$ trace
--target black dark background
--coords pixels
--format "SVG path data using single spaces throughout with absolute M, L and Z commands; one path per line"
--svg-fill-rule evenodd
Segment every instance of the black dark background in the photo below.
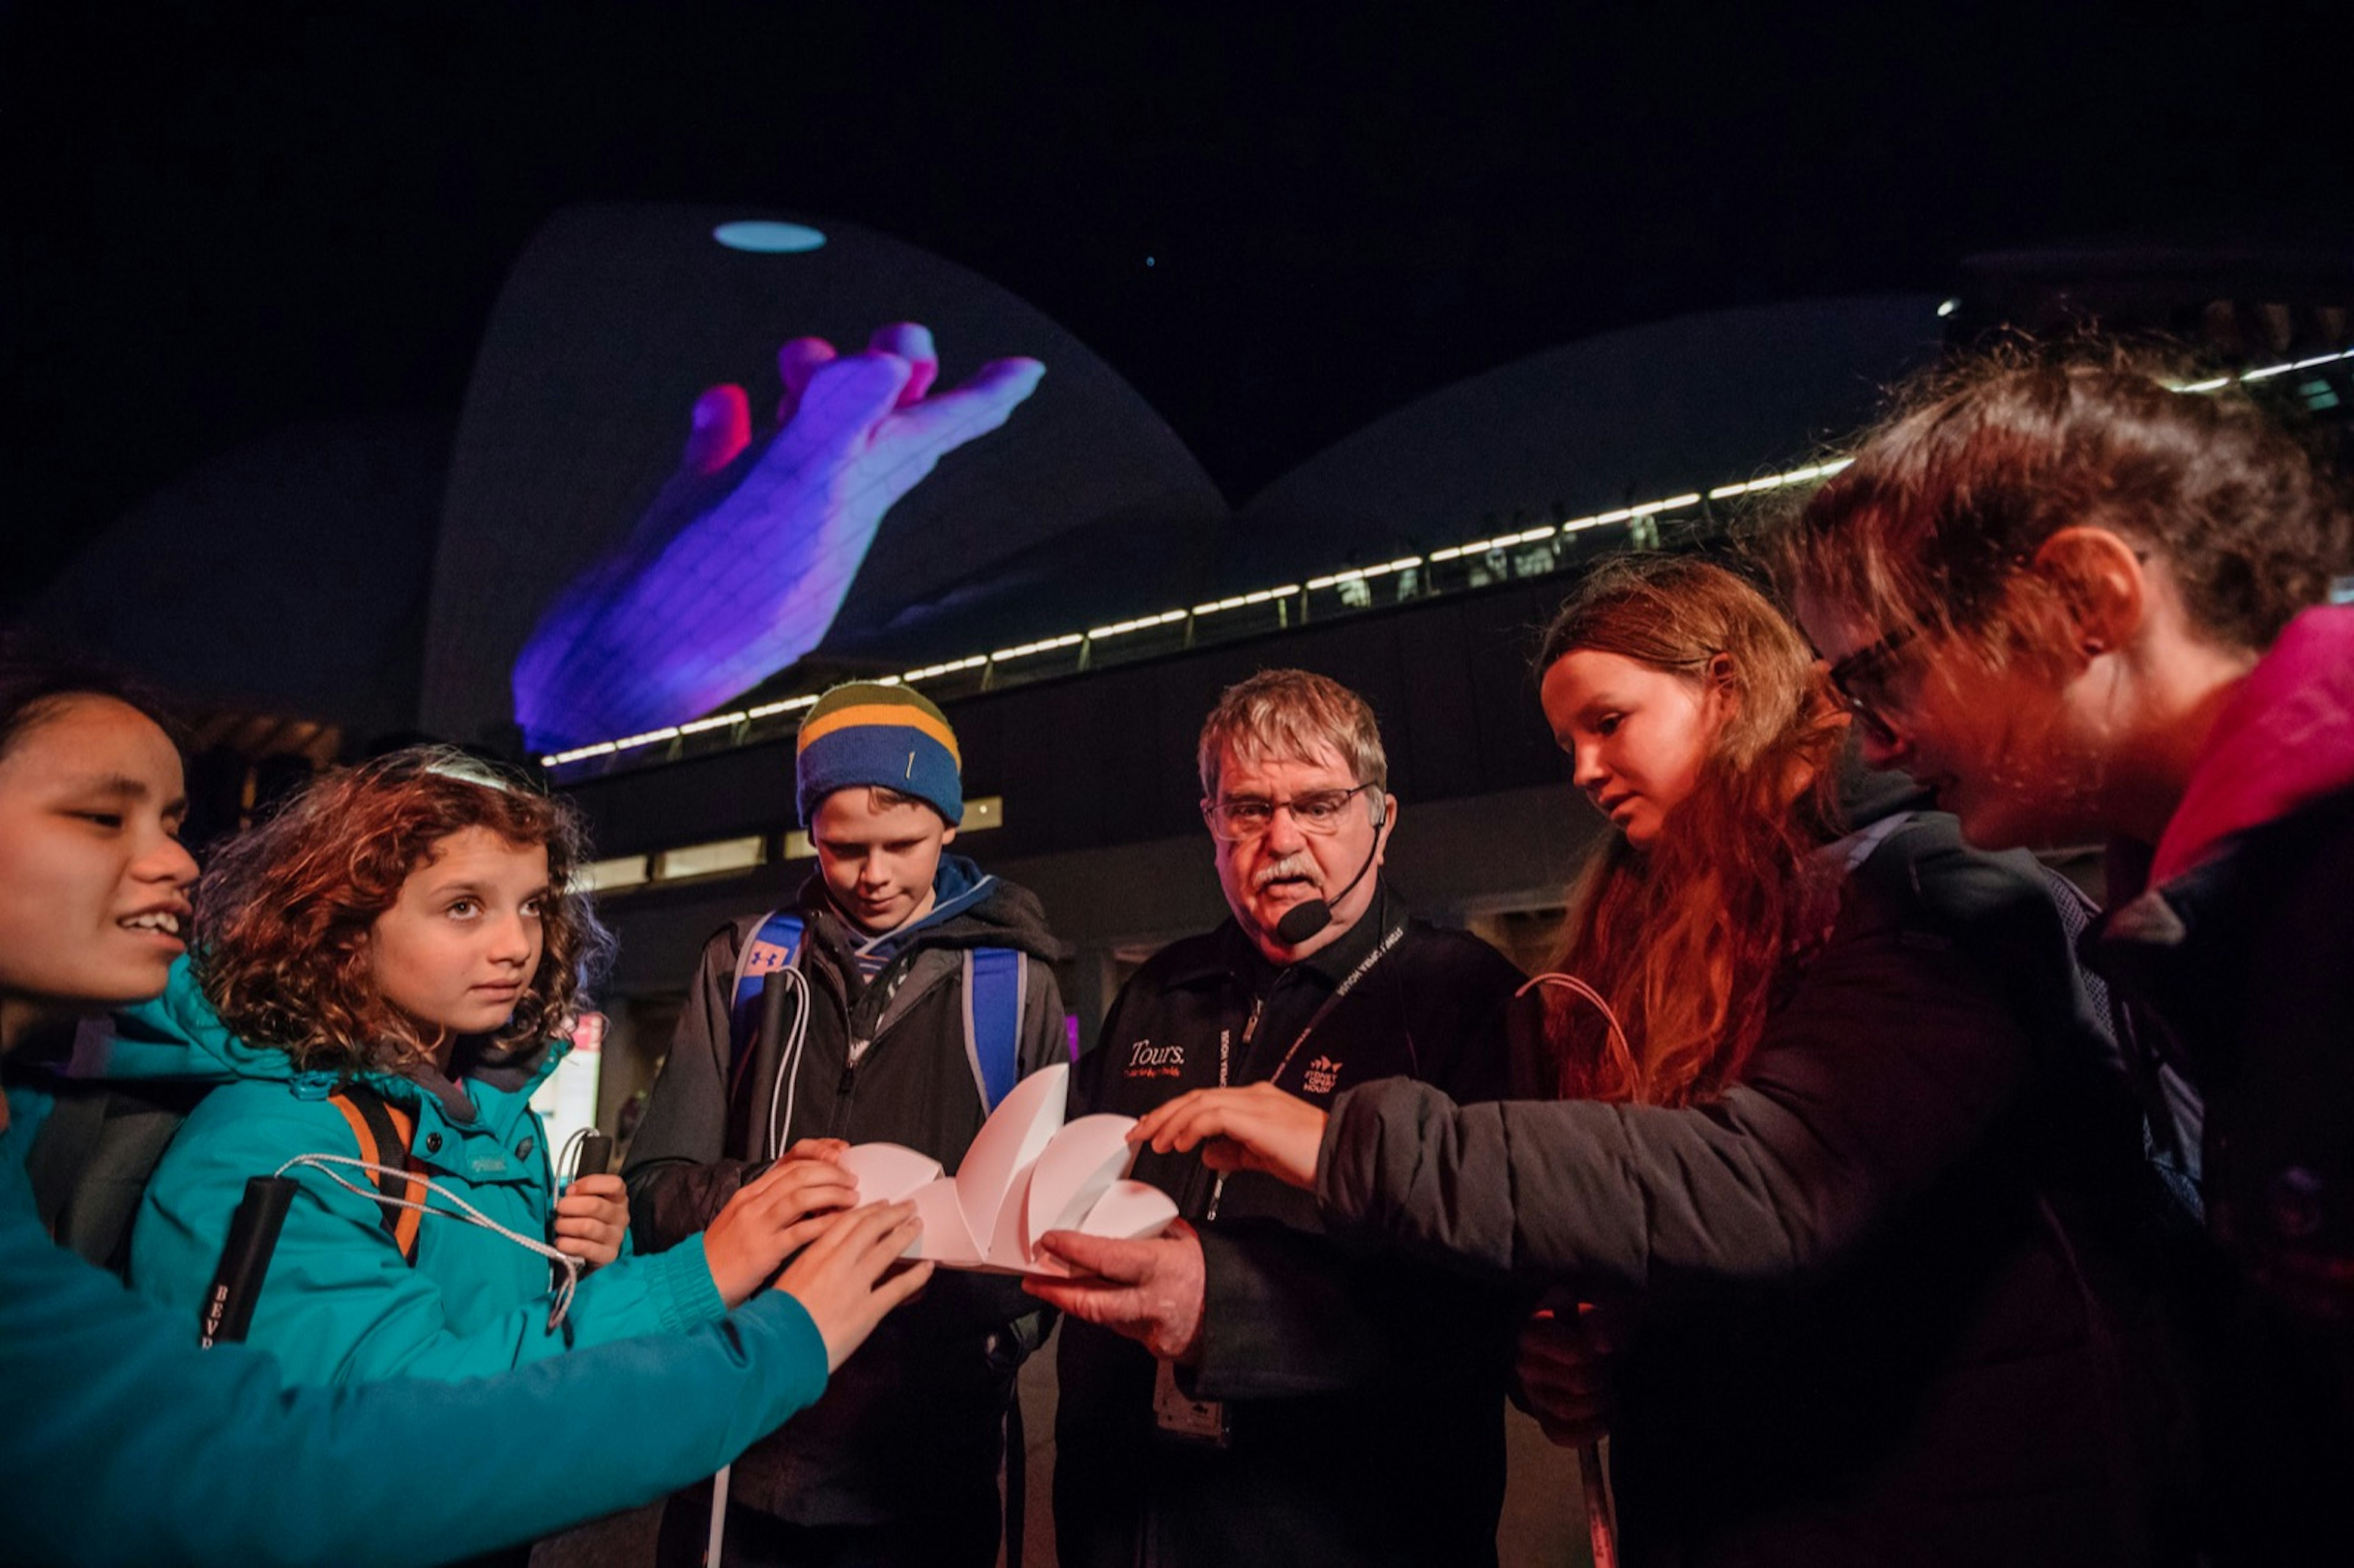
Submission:
M 1281 5 L 1087 7 L 317 0 L 315 4 L 0 6 L 0 292 L 5 387 L 0 608 L 20 601 L 93 530 L 191 463 L 298 418 L 457 408 L 476 340 L 508 262 L 550 210 L 588 197 L 747 201 L 858 220 L 972 267 L 1029 298 L 1092 344 L 1167 416 L 1235 502 L 1339 436 L 1444 383 L 1571 337 L 1709 307 L 1869 290 L 1940 291 L 1972 251 L 2083 242 L 2343 244 L 2351 232 L 2345 5 L 1710 6 Z

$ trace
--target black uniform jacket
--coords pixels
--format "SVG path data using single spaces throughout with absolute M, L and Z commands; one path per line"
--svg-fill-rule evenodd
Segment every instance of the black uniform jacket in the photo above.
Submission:
M 1224 1449 L 1160 1433 L 1153 1414 L 1154 1360 L 1133 1341 L 1070 1319 L 1062 1328 L 1055 1508 L 1064 1565 L 1491 1563 L 1502 1486 L 1501 1388 L 1518 1296 L 1415 1265 L 1346 1255 L 1326 1239 L 1309 1195 L 1249 1173 L 1217 1182 L 1195 1157 L 1146 1152 L 1134 1173 L 1171 1192 L 1201 1230 L 1208 1280 L 1199 1361 L 1186 1375 L 1193 1393 L 1226 1404 L 1232 1440 Z M 1271 966 L 1233 923 L 1165 948 L 1134 976 L 1113 1005 L 1096 1051 L 1083 1061 L 1073 1109 L 1139 1115 L 1191 1088 L 1233 1085 L 1266 1080 L 1321 1104 L 1354 1084 L 1405 1074 L 1475 1100 L 1504 1093 L 1508 1074 L 1503 1020 L 1520 974 L 1478 938 L 1411 922 L 1401 901 L 1384 886 L 1363 916 L 1333 944 L 1289 968 Z
M 2167 1525 L 2186 1404 L 2168 1361 L 2153 1268 L 2168 1257 L 2168 1208 L 2142 1152 L 2139 1112 L 2072 959 L 2066 923 L 2032 861 L 1965 850 L 1950 818 L 1925 811 L 1903 821 L 1848 879 L 1833 931 L 1788 977 L 1740 1081 L 1714 1102 L 1681 1110 L 1573 1100 L 1456 1107 L 1425 1086 L 1390 1082 L 1343 1096 L 1319 1160 L 1318 1199 L 1335 1233 L 1628 1303 L 1627 1345 L 1613 1365 L 1614 1458 L 1627 1562 L 1679 1564 L 2137 1563 L 2179 1557 L 2188 1538 Z
M 972 947 L 1013 948 L 1030 956 L 1018 1058 L 1023 1074 L 1069 1057 L 1063 1010 L 1048 961 L 1058 952 L 1034 895 L 1001 881 L 978 906 L 924 931 L 870 983 L 861 982 L 848 928 L 813 874 L 796 906 L 808 929 L 801 968 L 815 1000 L 791 1097 L 791 1126 L 772 1141 L 763 1128 L 778 1096 L 779 1049 L 769 1037 L 732 1063 L 727 1022 L 736 957 L 762 918 L 747 915 L 712 936 L 625 1166 L 637 1245 L 659 1251 L 704 1228 L 745 1181 L 767 1167 L 766 1151 L 811 1136 L 901 1143 L 935 1157 L 952 1173 L 985 1117 L 963 1037 L 962 951 Z M 738 1460 L 730 1489 L 735 1501 L 806 1525 L 878 1523 L 960 1508 L 993 1518 L 1003 1414 L 1020 1361 L 1044 1330 L 1040 1306 L 1007 1277 L 942 1271 L 832 1376 L 822 1401 Z M 872 1042 L 852 1065 L 851 1040 Z

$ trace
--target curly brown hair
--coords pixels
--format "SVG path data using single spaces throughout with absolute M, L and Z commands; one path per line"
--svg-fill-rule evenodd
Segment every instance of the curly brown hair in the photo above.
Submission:
M 588 851 L 578 810 L 523 779 L 449 747 L 419 747 L 325 775 L 294 796 L 265 821 L 219 847 L 197 885 L 194 967 L 200 986 L 228 1028 L 248 1042 L 283 1050 L 302 1069 L 407 1075 L 432 1062 L 435 1043 L 376 992 L 371 970 L 369 934 L 413 872 L 430 862 L 440 841 L 470 828 L 486 829 L 513 845 L 546 848 L 550 893 L 542 909 L 543 953 L 509 1022 L 488 1044 L 506 1050 L 535 1044 L 569 1028 L 584 985 L 610 955 L 612 941 L 575 885 Z

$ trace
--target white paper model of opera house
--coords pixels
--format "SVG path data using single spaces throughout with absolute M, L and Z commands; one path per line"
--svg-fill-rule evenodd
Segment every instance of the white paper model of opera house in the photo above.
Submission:
M 857 1181 L 861 1202 L 914 1202 L 924 1228 L 909 1255 L 944 1266 L 1023 1274 L 1068 1275 L 1068 1266 L 1035 1249 L 1039 1235 L 1064 1229 L 1121 1240 L 1158 1236 L 1178 1214 L 1173 1201 L 1154 1186 L 1125 1179 L 1135 1155 L 1126 1138 L 1137 1118 L 1100 1113 L 1065 1123 L 1069 1066 L 1057 1064 L 1023 1078 L 988 1118 L 953 1178 L 943 1177 L 941 1163 L 904 1146 L 881 1142 L 854 1146 L 839 1160 Z

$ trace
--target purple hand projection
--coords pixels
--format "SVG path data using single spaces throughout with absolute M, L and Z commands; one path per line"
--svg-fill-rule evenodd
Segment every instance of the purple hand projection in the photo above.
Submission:
M 756 447 L 746 391 L 735 385 L 715 386 L 697 398 L 681 465 L 618 549 L 574 581 L 541 619 L 513 668 L 516 716 L 535 749 L 617 738 L 697 717 L 789 665 L 823 640 L 850 589 L 885 514 L 949 452 L 1003 424 L 1045 374 L 1034 359 L 993 360 L 956 390 L 928 397 L 938 370 L 928 329 L 901 323 L 877 330 L 865 352 L 840 357 L 824 339 L 795 338 L 778 353 L 783 387 L 775 433 Z

